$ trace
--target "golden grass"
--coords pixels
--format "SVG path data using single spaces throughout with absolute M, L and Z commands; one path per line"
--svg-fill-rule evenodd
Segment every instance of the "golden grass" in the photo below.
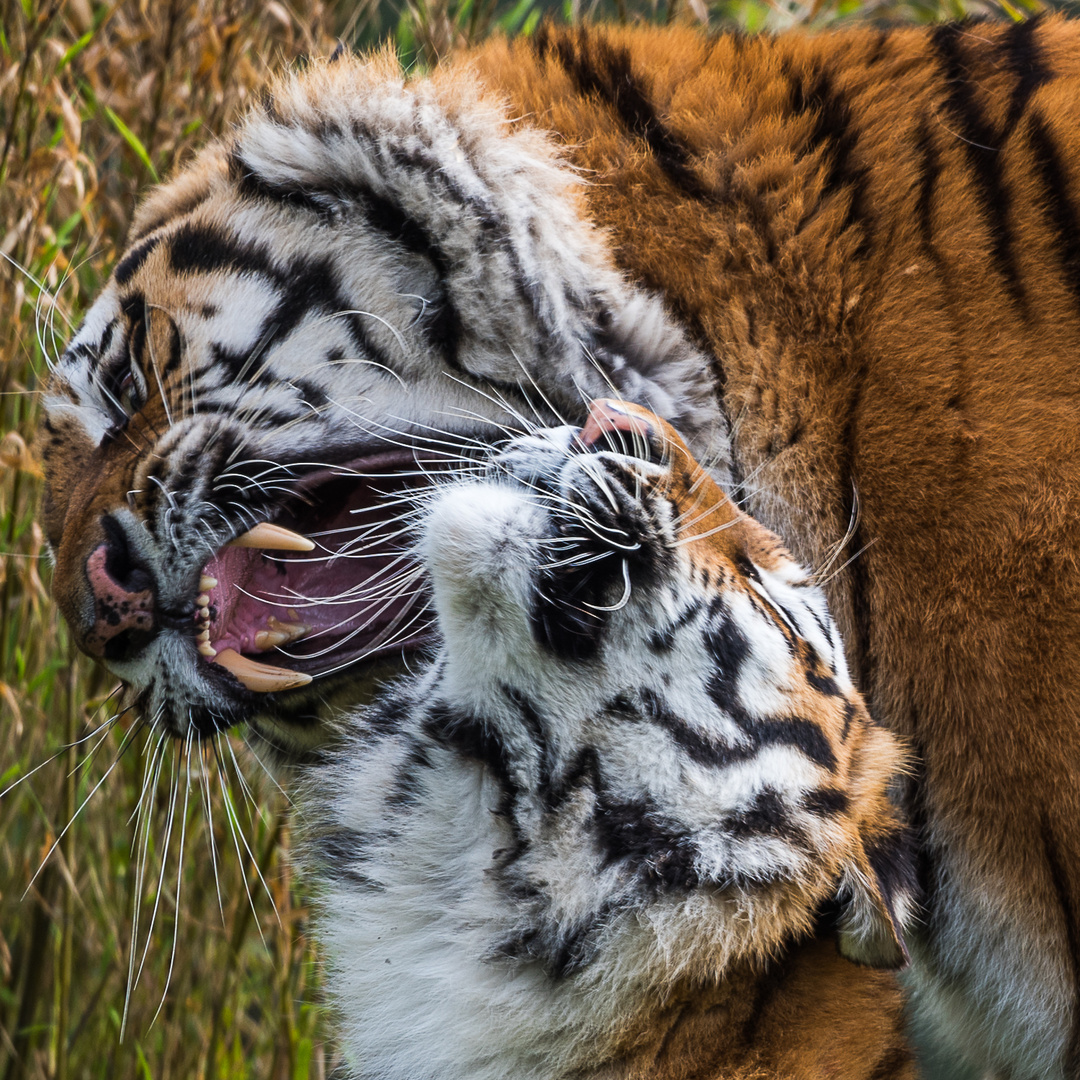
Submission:
M 404 59 L 427 63 L 495 29 L 528 33 L 543 9 L 572 18 L 610 16 L 764 23 L 831 21 L 855 10 L 923 18 L 962 13 L 983 0 L 889 0 L 814 0 L 786 7 L 773 0 L 496 0 L 405 0 L 401 15 L 375 0 L 220 0 L 0 1 L 0 539 L 0 791 L 19 781 L 0 801 L 0 1078 L 240 1078 L 296 1080 L 328 1076 L 335 1061 L 320 1008 L 318 955 L 306 934 L 308 911 L 288 863 L 289 829 L 284 801 L 247 758 L 256 793 L 248 800 L 227 753 L 232 803 L 225 802 L 215 757 L 186 760 L 173 748 L 155 759 L 156 744 L 127 717 L 109 724 L 111 680 L 76 655 L 48 597 L 42 534 L 35 521 L 41 479 L 31 451 L 39 380 L 94 296 L 120 248 L 138 191 L 226 127 L 271 68 L 332 49 L 338 37 L 364 45 L 391 31 Z M 154 761 L 147 798 L 154 796 L 148 831 L 137 838 L 133 820 L 146 768 Z M 143 969 L 131 996 L 123 1042 L 119 1035 L 133 946 Z M 252 851 L 237 850 L 227 808 Z M 94 791 L 48 859 L 58 834 Z M 140 897 L 141 923 L 133 943 L 135 897 Z M 220 907 L 210 852 L 216 852 Z M 209 816 L 202 802 L 207 789 L 213 794 Z M 186 858 L 176 872 L 181 834 Z

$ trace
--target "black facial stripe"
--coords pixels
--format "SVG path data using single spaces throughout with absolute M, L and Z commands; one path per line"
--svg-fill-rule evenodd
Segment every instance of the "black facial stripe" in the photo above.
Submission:
M 802 807 L 810 812 L 822 817 L 826 817 L 843 814 L 848 810 L 850 800 L 845 792 L 834 788 L 820 788 L 807 793 L 802 800 Z
M 114 271 L 114 279 L 119 286 L 126 285 L 161 241 L 161 234 L 151 236 L 135 245 L 117 265 Z
M 761 837 L 777 837 L 799 847 L 807 847 L 805 833 L 791 818 L 783 798 L 778 792 L 766 787 L 757 792 L 751 804 L 735 813 L 727 815 L 720 822 L 718 828 L 739 841 Z
M 660 630 L 654 631 L 650 636 L 648 642 L 649 648 L 657 652 L 668 652 L 674 647 L 678 632 L 697 618 L 705 607 L 702 600 L 696 600 L 687 605 L 669 625 Z
M 423 724 L 423 731 L 436 742 L 485 765 L 497 780 L 503 793 L 499 808 L 500 812 L 509 816 L 514 803 L 520 792 L 520 787 L 513 774 L 510 755 L 496 726 L 482 718 L 458 709 L 443 700 L 430 706 Z
M 626 698 L 616 698 L 608 706 L 630 716 L 639 715 L 664 728 L 695 763 L 711 768 L 722 768 L 754 758 L 765 746 L 784 745 L 796 748 L 817 764 L 831 771 L 836 771 L 835 755 L 825 735 L 815 722 L 798 717 L 784 718 L 757 718 L 750 716 L 742 706 L 732 703 L 729 688 L 715 674 L 706 687 L 706 691 L 713 700 L 735 723 L 747 737 L 746 743 L 734 745 L 715 741 L 673 711 L 662 696 L 649 687 L 640 687 L 637 694 L 642 706 L 640 712 L 631 703 L 629 713 L 625 710 Z
M 677 823 L 665 817 L 647 796 L 637 799 L 619 798 L 601 791 L 597 792 L 596 807 L 591 823 L 591 830 L 605 866 L 621 863 L 640 874 L 644 884 L 662 891 L 687 891 L 697 887 L 700 879 L 695 866 L 699 853 L 689 833 Z
M 184 222 L 168 239 L 170 267 L 177 274 L 195 273 L 206 274 L 221 271 L 255 274 L 266 278 L 279 285 L 282 276 L 275 266 L 268 251 L 263 245 L 241 241 L 221 231 Z
M 325 192 L 325 187 L 312 189 L 297 182 L 272 181 L 247 165 L 238 150 L 234 149 L 229 156 L 228 167 L 229 178 L 234 184 L 238 193 L 244 198 L 264 200 L 307 211 L 324 221 L 333 221 L 334 209 L 325 198 L 320 199 L 317 193 Z

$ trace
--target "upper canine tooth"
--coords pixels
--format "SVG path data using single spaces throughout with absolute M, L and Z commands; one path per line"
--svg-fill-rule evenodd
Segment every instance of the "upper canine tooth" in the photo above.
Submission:
M 280 691 L 305 685 L 312 681 L 312 677 L 303 673 L 262 664 L 243 656 L 234 649 L 226 648 L 217 653 L 213 661 L 224 667 L 248 689 L 257 692 L 269 692 Z
M 255 526 L 247 532 L 230 541 L 225 546 L 290 551 L 312 551 L 316 546 L 311 540 L 283 527 L 264 522 Z
M 207 593 L 218 585 L 218 580 L 208 575 L 203 574 L 200 578 L 198 591 L 201 593 Z

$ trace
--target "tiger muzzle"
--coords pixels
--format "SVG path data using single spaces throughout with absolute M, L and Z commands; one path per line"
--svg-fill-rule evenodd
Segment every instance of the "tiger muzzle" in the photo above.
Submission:
M 156 591 L 153 575 L 147 566 L 135 553 L 120 523 L 108 514 L 101 521 L 106 540 L 90 552 L 85 564 L 85 575 L 90 588 L 93 604 L 91 620 L 85 618 L 75 630 L 83 649 L 94 657 L 116 661 L 132 660 L 153 640 L 158 630 Z

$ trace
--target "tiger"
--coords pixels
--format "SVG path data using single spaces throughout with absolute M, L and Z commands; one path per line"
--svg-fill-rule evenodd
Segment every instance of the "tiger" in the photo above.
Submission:
M 318 762 L 358 703 L 432 640 L 425 579 L 410 553 L 408 508 L 442 470 L 505 440 L 506 426 L 583 424 L 586 401 L 610 396 L 642 404 L 673 425 L 716 482 L 821 577 L 855 683 L 875 720 L 904 739 L 916 762 L 899 796 L 916 832 L 923 913 L 908 935 L 910 1018 L 923 1072 L 933 1080 L 1053 1080 L 1080 1075 L 1080 787 L 1078 776 L 1080 488 L 1076 419 L 1080 333 L 1080 24 L 1056 15 L 1026 21 L 753 36 L 670 27 L 540 26 L 529 38 L 486 42 L 425 74 L 404 75 L 394 55 L 338 56 L 280 76 L 236 127 L 146 196 L 133 218 L 127 249 L 48 380 L 39 446 L 48 480 L 43 522 L 56 560 L 52 588 L 78 644 L 129 685 L 129 700 L 161 731 L 196 739 L 241 723 L 289 768 Z
M 306 775 L 299 808 L 319 863 L 329 988 L 356 1080 L 477 1080 L 581 1078 L 915 1078 L 897 985 L 884 971 L 904 962 L 903 928 L 916 912 L 911 838 L 887 794 L 904 761 L 897 738 L 871 720 L 848 675 L 843 647 L 821 590 L 772 535 L 733 504 L 667 423 L 631 403 L 605 399 L 591 403 L 584 426 L 563 425 L 519 435 L 454 483 L 442 478 L 417 502 L 416 549 L 431 581 L 439 647 L 428 669 L 403 679 L 352 719 L 344 747 Z

